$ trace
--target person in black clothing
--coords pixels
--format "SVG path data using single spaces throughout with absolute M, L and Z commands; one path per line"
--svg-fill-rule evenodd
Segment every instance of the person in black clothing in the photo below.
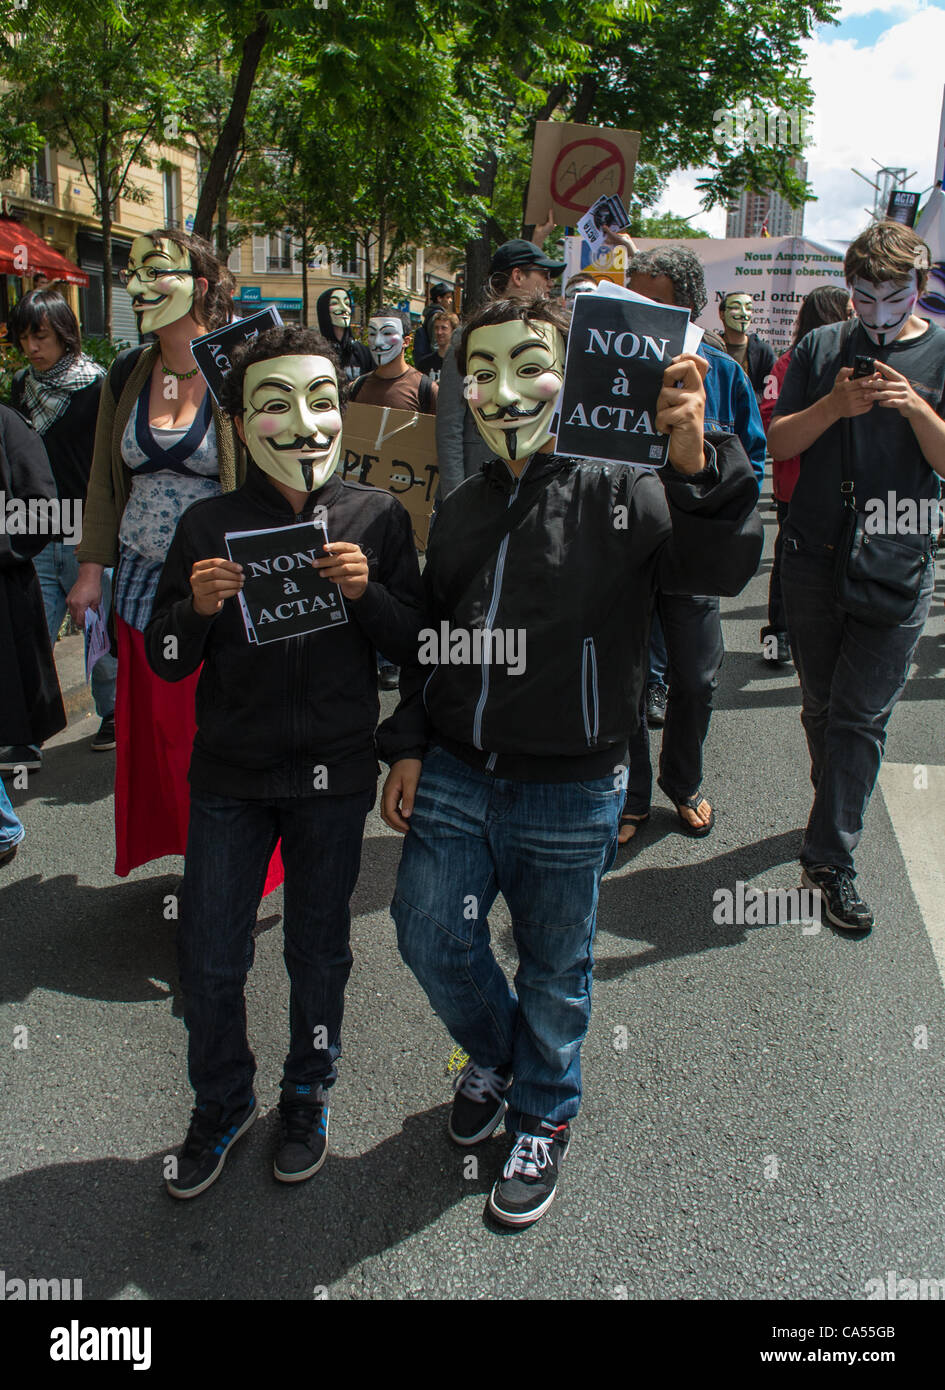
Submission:
M 432 286 L 430 293 L 430 303 L 424 311 L 421 323 L 416 331 L 413 344 L 415 365 L 422 371 L 427 370 L 420 365 L 420 358 L 428 357 L 435 349 L 436 343 L 433 327 L 439 315 L 443 313 L 451 314 L 454 306 L 453 292 L 449 285 L 442 282 Z
M 83 353 L 77 318 L 62 295 L 51 288 L 31 291 L 16 305 L 11 318 L 11 331 L 31 363 L 12 377 L 11 402 L 43 438 L 60 497 L 62 519 L 72 523 L 54 534 L 34 562 L 43 592 L 45 615 L 51 644 L 55 645 L 66 608 L 66 597 L 78 578 L 77 546 L 81 538 L 81 523 L 92 463 L 98 409 L 104 375 L 104 369 Z M 100 725 L 90 744 L 94 752 L 115 748 L 114 715 L 118 660 L 108 652 L 97 660 L 91 675 L 92 695 Z M 111 570 L 103 575 L 101 616 L 107 622 L 110 604 Z M 33 750 L 35 766 L 42 760 L 40 750 Z
M 759 407 L 762 403 L 765 384 L 776 360 L 774 348 L 756 334 L 747 332 L 753 313 L 752 295 L 741 292 L 729 292 L 724 295 L 718 307 L 723 326 L 722 336 L 726 350 L 739 363 L 751 382 Z
M 627 731 L 635 728 L 646 671 L 649 624 L 656 585 L 678 592 L 738 594 L 756 570 L 762 546 L 755 477 L 739 440 L 728 434 L 703 434 L 705 360 L 682 354 L 667 368 L 657 406 L 656 430 L 670 434 L 669 463 L 657 474 L 554 454 L 551 423 L 560 390 L 570 313 L 541 295 L 533 300 L 491 300 L 466 322 L 457 356 L 460 373 L 472 377 L 471 412 L 494 457 L 441 502 L 423 574 L 429 618 L 414 664 L 402 677 L 400 707 L 379 731 L 378 750 L 391 767 L 381 802 L 385 822 L 406 835 L 392 908 L 400 949 L 447 1028 L 471 1059 L 457 1080 L 449 1133 L 459 1145 L 473 1145 L 494 1132 L 507 1106 L 512 1151 L 488 1201 L 491 1214 L 508 1225 L 527 1226 L 548 1210 L 581 1098 L 580 1050 L 589 1022 L 593 938 L 600 881 L 616 856 L 618 822 L 626 790 Z M 519 959 L 514 996 L 490 948 L 487 914 L 500 891 L 508 902 Z
M 816 328 L 796 344 L 767 434 L 775 460 L 800 455 L 800 468 L 783 531 L 781 573 L 786 621 L 802 691 L 802 721 L 809 748 L 814 799 L 800 854 L 803 885 L 821 893 L 824 914 L 838 929 L 864 934 L 871 930 L 875 916 L 855 887 L 854 855 L 882 759 L 888 721 L 902 693 L 932 601 L 934 577 L 933 544 L 945 467 L 945 332 L 916 313 L 916 302 L 926 286 L 929 249 L 912 228 L 887 220 L 868 227 L 847 249 L 843 268 L 857 318 Z M 844 535 L 845 471 L 849 471 L 855 508 L 866 520 L 862 543 L 888 567 L 890 549 L 915 563 L 917 590 L 907 589 L 912 609 L 897 623 L 881 612 L 881 594 L 869 593 L 869 619 L 848 612 L 838 600 L 835 575 Z M 854 375 L 857 358 L 867 358 L 865 375 Z
M 316 312 L 319 333 L 333 345 L 340 359 L 347 380 L 353 380 L 372 369 L 374 364 L 369 349 L 355 338 L 350 329 L 352 314 L 350 297 L 347 290 L 336 287 L 321 294 L 316 301 Z
M 273 1167 L 277 1180 L 295 1183 L 313 1175 L 325 1161 L 329 1090 L 336 1078 L 345 985 L 351 968 L 349 901 L 358 875 L 364 822 L 376 796 L 375 730 L 379 707 L 373 671 L 378 641 L 400 660 L 415 654 L 423 594 L 408 513 L 384 490 L 342 480 L 338 473 L 344 392 L 337 355 L 325 339 L 305 328 L 271 330 L 234 353 L 223 400 L 251 456 L 245 484 L 233 493 L 193 504 L 181 519 L 169 550 L 145 639 L 149 663 L 159 676 L 174 682 L 202 666 L 196 697 L 198 727 L 190 770 L 191 806 L 178 941 L 195 1111 L 167 1191 L 177 1198 L 193 1198 L 217 1179 L 230 1146 L 255 1120 L 254 1059 L 246 1038 L 244 983 L 253 958 L 253 930 L 271 853 L 280 839 L 285 875 L 285 959 L 290 981 L 290 1049 L 285 1062 L 280 1111 L 283 1131 Z M 244 603 L 244 569 L 226 556 L 229 533 L 274 531 L 271 554 L 279 572 L 273 593 L 254 614 Z M 300 635 L 281 637 L 269 624 L 307 618 Z

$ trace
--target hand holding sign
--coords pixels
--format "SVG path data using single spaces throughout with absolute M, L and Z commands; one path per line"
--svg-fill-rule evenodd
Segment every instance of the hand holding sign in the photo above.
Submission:
M 710 366 L 705 359 L 691 354 L 680 354 L 672 359 L 663 374 L 663 386 L 658 398 L 655 424 L 657 431 L 670 435 L 668 455 L 670 464 L 679 472 L 690 474 L 701 472 L 705 466 L 704 451 L 704 425 L 705 393 L 703 381 Z
M 241 566 L 219 557 L 198 561 L 194 564 L 190 579 L 194 610 L 203 617 L 210 617 L 219 612 L 225 599 L 238 593 L 243 588 L 243 571 Z
M 328 555 L 313 562 L 320 571 L 321 577 L 337 583 L 343 595 L 353 601 L 360 599 L 368 586 L 368 561 L 357 544 L 340 541 L 326 543 L 324 548 Z

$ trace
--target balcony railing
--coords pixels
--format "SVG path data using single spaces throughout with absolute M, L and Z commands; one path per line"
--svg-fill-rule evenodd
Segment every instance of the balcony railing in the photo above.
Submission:
M 268 271 L 272 272 L 283 271 L 288 272 L 292 270 L 292 258 L 289 256 L 273 257 L 271 256 L 267 258 Z
M 47 203 L 52 203 L 54 198 L 54 182 L 36 175 L 30 175 L 30 196 L 35 200 Z

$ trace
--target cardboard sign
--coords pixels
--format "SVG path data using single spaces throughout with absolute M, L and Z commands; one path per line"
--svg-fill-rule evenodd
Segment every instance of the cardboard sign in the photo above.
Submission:
M 525 222 L 540 224 L 544 222 L 551 207 L 557 225 L 573 225 L 603 196 L 617 196 L 626 205 L 630 198 L 640 139 L 640 132 L 540 120 L 536 125 Z
M 264 644 L 305 635 L 348 622 L 342 594 L 337 584 L 322 577 L 312 562 L 324 557 L 327 534 L 324 527 L 305 522 L 286 527 L 224 534 L 229 558 L 244 567 L 244 586 L 238 597 L 249 643 Z
M 191 341 L 190 346 L 195 361 L 215 401 L 220 405 L 220 394 L 223 382 L 230 369 L 230 355 L 236 347 L 257 337 L 259 333 L 284 325 L 281 316 L 272 305 L 246 318 L 237 320 Z
M 600 199 L 578 223 L 578 230 L 590 249 L 592 255 L 596 257 L 601 250 L 609 249 L 603 230 L 608 227 L 613 231 L 623 231 L 629 226 L 629 220 L 620 198 L 616 196 L 605 196 Z
M 396 496 L 410 514 L 417 551 L 425 550 L 438 484 L 435 426 L 435 416 L 352 401 L 344 416 L 341 471 L 343 478 L 382 488 Z
M 895 221 L 910 227 L 914 226 L 918 208 L 919 196 L 917 192 L 899 189 L 892 192 L 889 198 L 886 215 L 887 219 Z
M 689 311 L 623 297 L 610 297 L 599 292 L 575 297 L 562 390 L 556 452 L 563 455 L 604 460 L 654 468 L 665 464 L 670 437 L 655 430 L 656 407 L 665 369 L 672 358 L 684 350 Z

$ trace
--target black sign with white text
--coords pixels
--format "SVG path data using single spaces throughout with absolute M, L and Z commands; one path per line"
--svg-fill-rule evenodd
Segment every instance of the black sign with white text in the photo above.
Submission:
M 240 319 L 191 341 L 190 346 L 195 361 L 218 405 L 223 381 L 230 369 L 230 356 L 234 349 L 245 341 L 253 340 L 261 333 L 284 324 L 275 307 L 270 306 L 246 318 Z
M 912 191 L 899 189 L 892 192 L 889 198 L 886 215 L 888 220 L 892 220 L 912 228 L 915 223 L 919 200 L 919 193 Z
M 689 316 L 686 310 L 589 293 L 575 297 L 561 399 L 556 453 L 659 468 L 666 461 L 669 439 L 655 430 L 656 407 L 665 369 L 673 357 L 682 352 Z
M 349 621 L 338 584 L 323 578 L 313 562 L 324 557 L 327 532 L 309 521 L 287 527 L 268 530 L 226 533 L 225 538 L 229 558 L 243 567 L 245 584 L 239 596 L 248 639 L 252 644 L 262 644 L 305 635 Z

